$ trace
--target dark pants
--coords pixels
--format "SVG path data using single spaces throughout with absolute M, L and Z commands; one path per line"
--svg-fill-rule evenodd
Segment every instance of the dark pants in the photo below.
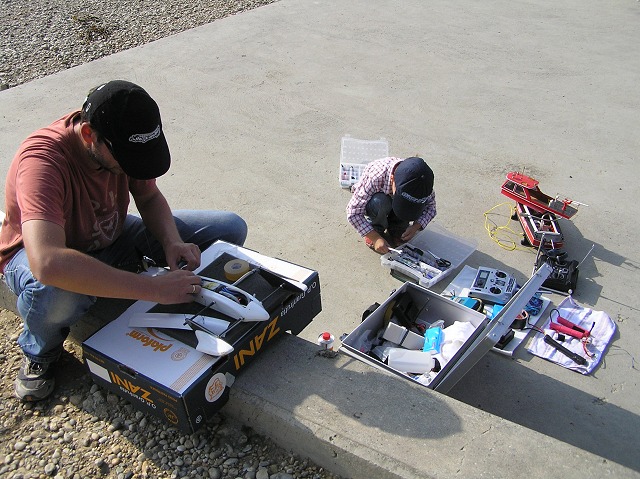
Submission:
M 392 208 L 392 197 L 379 191 L 373 195 L 366 206 L 366 214 L 375 230 L 380 234 L 386 233 L 393 238 L 399 238 L 409 225 L 409 222 L 399 219 L 395 214 Z

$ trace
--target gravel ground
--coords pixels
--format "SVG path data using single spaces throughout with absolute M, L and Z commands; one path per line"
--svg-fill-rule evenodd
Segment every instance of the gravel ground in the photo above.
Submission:
M 21 320 L 12 311 L 0 310 L 0 477 L 4 479 L 52 478 L 79 479 L 100 477 L 121 479 L 140 478 L 282 479 L 293 478 L 330 479 L 336 477 L 308 461 L 280 448 L 270 440 L 226 419 L 223 411 L 196 433 L 186 436 L 156 418 L 135 410 L 131 404 L 93 384 L 82 362 L 81 348 L 75 342 L 67 341 L 59 365 L 56 390 L 51 398 L 36 404 L 22 403 L 14 397 L 13 382 L 22 359 L 15 342 L 21 330 Z M 274 0 L 203 1 L 187 0 L 70 0 L 60 1 L 32 0 L 28 1 L 0 0 L 0 90 L 7 89 L 110 54 L 139 45 L 240 12 L 267 4 Z
M 57 387 L 52 397 L 39 403 L 22 403 L 13 396 L 13 381 L 22 359 L 15 342 L 21 330 L 21 320 L 12 312 L 0 309 L 0 477 L 8 479 L 50 478 L 61 479 L 108 478 L 127 479 L 136 478 L 281 479 L 303 478 L 316 479 L 337 478 L 309 461 L 279 447 L 272 441 L 224 417 L 224 409 L 193 435 L 181 433 L 156 417 L 137 411 L 130 403 L 94 384 L 83 364 L 80 346 L 71 340 L 66 341 L 64 354 L 58 364 Z
M 124 50 L 137 46 L 244 11 L 271 3 L 275 0 L 61 0 L 0 0 L 0 89 L 5 89 Z
M 139 478 L 268 479 L 282 479 L 301 478 L 328 479 L 336 477 L 305 459 L 283 449 L 267 438 L 253 433 L 251 429 L 229 421 L 224 416 L 224 409 L 193 435 L 181 433 L 156 417 L 138 411 L 128 402 L 94 384 L 82 362 L 82 353 L 79 345 L 69 340 L 65 344 L 65 353 L 58 363 L 57 386 L 52 398 L 36 403 L 22 403 L 13 396 L 13 380 L 23 358 L 15 342 L 22 328 L 21 320 L 12 312 L 0 309 L 0 327 L 4 332 L 0 338 L 0 477 L 8 479 L 51 478 L 59 479 L 110 478 L 124 479 Z

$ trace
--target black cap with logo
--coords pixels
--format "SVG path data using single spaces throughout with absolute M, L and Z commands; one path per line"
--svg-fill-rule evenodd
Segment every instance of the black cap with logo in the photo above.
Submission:
M 427 200 L 433 191 L 434 175 L 431 169 L 422 158 L 416 157 L 410 157 L 399 163 L 394 172 L 394 180 L 396 188 L 396 192 L 393 196 L 392 207 L 397 217 L 406 221 L 414 221 L 418 219 L 422 213 L 426 205 Z
M 156 103 L 143 88 L 131 82 L 120 80 L 114 80 L 97 87 L 88 95 L 83 106 L 83 110 L 86 118 L 96 131 L 111 143 L 113 156 L 124 172 L 130 177 L 143 180 L 156 178 L 166 173 L 170 166 L 170 152 L 163 132 L 159 109 Z

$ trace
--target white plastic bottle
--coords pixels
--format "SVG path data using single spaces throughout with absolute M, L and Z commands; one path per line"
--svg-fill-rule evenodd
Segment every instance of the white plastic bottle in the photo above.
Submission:
M 317 342 L 320 345 L 325 349 L 328 350 L 333 350 L 334 338 L 334 336 L 328 332 L 324 332 L 319 335 Z
M 389 351 L 388 360 L 387 362 L 390 367 L 401 372 L 421 374 L 431 371 L 435 366 L 435 359 L 431 353 L 417 350 L 410 350 L 402 348 L 391 348 Z

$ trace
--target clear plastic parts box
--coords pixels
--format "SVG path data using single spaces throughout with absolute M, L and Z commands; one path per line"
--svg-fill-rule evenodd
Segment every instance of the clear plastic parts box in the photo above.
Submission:
M 401 246 L 381 257 L 381 264 L 406 279 L 415 282 L 421 286 L 429 288 L 447 276 L 464 262 L 475 250 L 477 246 L 477 242 L 465 239 L 451 233 L 439 224 L 432 222 L 421 232 L 414 237 L 411 242 Z M 450 263 L 446 266 L 438 265 L 438 262 L 433 255 Z
M 376 140 L 363 140 L 353 138 L 346 134 L 341 141 L 341 151 L 339 177 L 341 187 L 345 188 L 349 188 L 354 184 L 358 182 L 366 165 L 371 161 L 389 156 L 389 148 L 387 140 L 383 138 Z

